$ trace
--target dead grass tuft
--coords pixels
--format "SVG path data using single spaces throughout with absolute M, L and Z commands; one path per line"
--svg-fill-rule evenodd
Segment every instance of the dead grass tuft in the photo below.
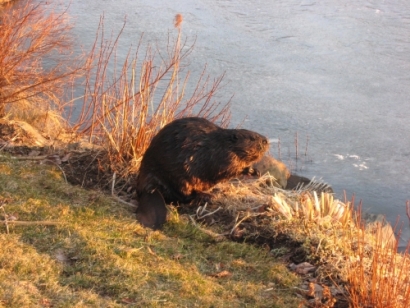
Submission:
M 216 234 L 223 234 L 235 240 L 256 242 L 270 247 L 275 255 L 285 255 L 296 263 L 307 261 L 317 266 L 314 275 L 316 283 L 326 283 L 333 292 L 324 305 L 324 298 L 315 298 L 309 307 L 334 307 L 337 297 L 341 300 L 349 300 L 351 307 L 409 307 L 410 295 L 408 273 L 410 264 L 407 251 L 403 254 L 397 253 L 397 244 L 391 226 L 385 223 L 364 223 L 361 219 L 360 211 L 354 210 L 354 199 L 343 202 L 334 198 L 331 194 L 321 192 L 320 198 L 310 187 L 297 191 L 285 191 L 265 183 L 271 183 L 268 175 L 257 180 L 248 180 L 231 183 L 219 184 L 216 190 L 215 202 L 212 206 L 200 207 L 193 216 L 199 221 L 211 225 L 218 225 Z M 280 243 L 284 241 L 289 249 L 281 252 Z
M 397 240 L 395 245 L 386 245 L 386 237 L 382 225 L 378 224 L 373 237 L 369 239 L 368 233 L 362 226 L 357 234 L 355 252 L 355 254 L 348 256 L 345 276 L 349 282 L 348 289 L 350 296 L 352 307 L 392 307 L 399 308 L 410 307 L 410 281 L 408 275 L 410 268 L 410 262 L 408 252 L 408 247 L 404 253 L 397 253 Z

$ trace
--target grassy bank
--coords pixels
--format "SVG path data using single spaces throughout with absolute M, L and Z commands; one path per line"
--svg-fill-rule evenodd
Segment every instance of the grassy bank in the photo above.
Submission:
M 152 232 L 141 227 L 135 220 L 130 208 L 116 202 L 99 191 L 89 191 L 66 184 L 59 168 L 15 160 L 2 156 L 0 160 L 0 201 L 3 218 L 0 239 L 2 250 L 0 261 L 0 302 L 6 307 L 110 307 L 133 306 L 160 307 L 297 307 L 301 300 L 296 297 L 293 289 L 300 280 L 281 263 L 271 256 L 269 251 L 246 244 L 235 243 L 227 240 L 219 242 L 195 228 L 186 217 L 173 216 L 163 232 Z M 39 222 L 33 225 L 16 224 L 15 220 L 26 222 Z M 7 229 L 4 223 L 7 214 L 9 222 Z

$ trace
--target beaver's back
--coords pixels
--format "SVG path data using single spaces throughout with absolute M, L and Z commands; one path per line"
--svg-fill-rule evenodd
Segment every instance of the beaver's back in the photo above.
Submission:
M 137 182 L 137 191 L 145 191 L 160 190 L 167 202 L 176 201 L 189 201 L 195 192 L 207 190 L 219 182 L 229 179 L 238 175 L 254 161 L 259 159 L 267 149 L 268 145 L 266 138 L 254 132 L 241 129 L 224 129 L 203 118 L 191 117 L 176 120 L 164 126 L 154 138 L 143 157 Z

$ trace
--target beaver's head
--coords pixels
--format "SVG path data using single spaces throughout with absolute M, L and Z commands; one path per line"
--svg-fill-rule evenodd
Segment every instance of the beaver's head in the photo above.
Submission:
M 269 143 L 267 138 L 255 132 L 244 129 L 231 129 L 229 136 L 229 146 L 232 151 L 237 155 L 239 159 L 247 163 L 251 163 L 260 159 L 263 155 L 269 148 Z

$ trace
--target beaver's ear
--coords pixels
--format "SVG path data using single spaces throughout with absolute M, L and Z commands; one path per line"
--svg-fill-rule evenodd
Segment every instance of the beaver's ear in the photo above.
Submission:
M 237 135 L 237 133 L 232 133 L 230 136 L 230 141 L 233 143 L 237 142 L 238 138 L 239 139 Z

